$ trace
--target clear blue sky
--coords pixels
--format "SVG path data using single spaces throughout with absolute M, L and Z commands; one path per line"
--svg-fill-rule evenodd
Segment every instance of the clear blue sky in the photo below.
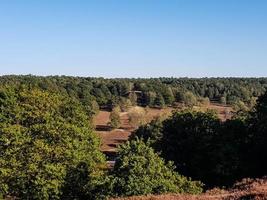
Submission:
M 267 76 L 267 0 L 97 0 L 93 1 L 87 0 L 0 0 L 0 74 L 18 74 L 57 75 L 119 77 L 148 77 L 171 76 L 179 77 L 234 76 Z

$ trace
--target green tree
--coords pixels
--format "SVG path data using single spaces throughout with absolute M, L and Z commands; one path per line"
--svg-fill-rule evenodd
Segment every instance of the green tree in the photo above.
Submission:
M 219 103 L 223 104 L 224 105 L 228 104 L 227 103 L 226 97 L 222 96 L 223 97 L 220 97 Z
M 266 93 L 258 98 L 256 107 L 255 108 L 254 112 L 251 113 L 252 117 L 249 121 L 249 127 L 250 125 L 249 131 L 253 134 L 251 138 L 252 139 L 251 146 L 252 149 L 250 157 L 250 162 L 249 164 L 251 168 L 252 175 L 255 176 L 262 176 L 267 174 L 267 120 L 267 91 Z
M 129 95 L 129 100 L 130 100 L 132 105 L 134 106 L 137 105 L 138 98 L 135 92 L 133 91 L 134 92 L 130 92 Z
M 192 107 L 197 104 L 197 99 L 193 93 L 191 92 L 186 92 L 183 96 L 183 101 L 186 106 Z
M 215 166 L 214 157 L 211 155 L 213 150 L 216 150 L 215 146 L 213 146 L 214 141 L 214 137 L 218 134 L 218 127 L 220 127 L 220 121 L 214 114 L 210 113 L 184 111 L 174 113 L 173 116 L 163 122 L 162 134 L 163 132 L 162 138 L 156 146 L 159 148 L 158 151 L 162 152 L 162 156 L 167 160 L 174 161 L 178 171 L 182 174 L 186 176 L 192 177 L 194 179 L 203 181 L 206 184 L 214 184 L 215 180 L 214 177 L 214 168 Z
M 119 107 L 115 107 L 110 114 L 110 120 L 109 124 L 112 129 L 119 128 L 121 124 L 120 119 L 120 109 Z
M 140 126 L 131 136 L 130 139 L 131 140 L 138 138 L 141 139 L 149 145 L 153 147 L 153 148 L 157 148 L 154 146 L 159 143 L 159 142 L 162 138 L 162 127 L 163 129 L 162 119 L 158 118 L 156 118 L 149 123 L 145 125 Z
M 200 98 L 199 101 L 203 106 L 209 106 L 210 105 L 210 101 L 208 97 L 204 98 Z
M 158 93 L 156 96 L 155 100 L 154 101 L 154 105 L 159 108 L 163 108 L 165 105 L 165 101 L 162 95 Z
M 121 146 L 118 153 L 118 157 L 115 164 L 113 172 L 113 176 L 111 179 L 112 188 L 112 192 L 114 196 L 128 196 L 137 195 L 156 194 L 169 193 L 167 192 L 176 193 L 186 193 L 197 194 L 202 192 L 202 184 L 199 182 L 195 182 L 180 175 L 176 172 L 174 172 L 174 168 L 171 163 L 167 163 L 155 153 L 152 148 L 147 146 L 143 141 L 137 139 L 127 143 Z
M 165 102 L 167 105 L 171 105 L 175 100 L 173 92 L 171 88 L 169 87 L 164 87 L 162 91 L 163 92 L 161 92 Z
M 134 107 L 130 109 L 128 113 L 129 119 L 129 123 L 132 127 L 137 128 L 137 127 L 146 123 L 147 123 L 146 112 L 146 110 L 142 107 Z
M 59 199 L 62 194 L 61 188 L 67 183 L 65 179 L 69 168 L 75 168 L 81 163 L 86 163 L 88 167 L 88 177 L 92 177 L 96 178 L 102 176 L 101 166 L 105 166 L 104 158 L 103 154 L 99 151 L 100 142 L 97 136 L 93 132 L 87 116 L 83 110 L 83 106 L 75 100 L 35 89 L 18 89 L 2 88 L 0 91 L 0 121 L 0 189 L 2 194 L 25 199 Z
M 128 111 L 129 109 L 132 105 L 131 101 L 128 99 L 122 97 L 120 100 L 119 105 L 121 111 L 124 112 Z

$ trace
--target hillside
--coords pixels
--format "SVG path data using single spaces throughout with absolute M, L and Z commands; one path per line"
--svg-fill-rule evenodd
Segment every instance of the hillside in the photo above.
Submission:
M 214 189 L 206 192 L 206 193 L 199 195 L 179 195 L 175 194 L 161 195 L 142 196 L 136 197 L 123 198 L 111 199 L 109 200 L 266 200 L 267 198 L 267 177 L 265 177 L 261 179 L 245 179 L 235 185 L 232 189 L 226 190 Z
M 129 123 L 129 119 L 128 112 L 121 112 L 120 117 L 121 123 L 121 127 L 117 129 L 110 130 L 108 125 L 110 113 L 110 111 L 101 110 L 94 118 L 94 124 L 96 128 L 96 131 L 101 138 L 102 142 L 101 150 L 109 155 L 115 153 L 117 145 L 118 145 L 128 140 L 128 138 L 135 129 Z M 230 117 L 226 114 L 227 110 L 232 110 L 231 107 L 219 104 L 211 103 L 210 105 L 206 106 L 194 107 L 198 110 L 206 111 L 207 109 L 212 110 L 217 113 L 219 118 L 224 121 Z M 171 114 L 176 108 L 168 107 L 162 109 L 150 108 L 146 108 L 146 113 L 147 123 L 156 117 L 163 116 L 167 116 Z

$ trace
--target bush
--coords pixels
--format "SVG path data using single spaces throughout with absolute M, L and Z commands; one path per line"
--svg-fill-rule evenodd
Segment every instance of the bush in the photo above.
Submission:
M 119 128 L 121 124 L 120 119 L 120 109 L 119 107 L 115 107 L 110 114 L 110 120 L 109 124 L 112 129 Z
M 157 118 L 153 120 L 148 124 L 140 126 L 130 137 L 130 140 L 134 140 L 138 138 L 141 139 L 149 145 L 153 147 L 154 148 L 156 148 L 156 144 L 161 140 L 162 136 L 162 129 L 163 127 L 162 120 L 161 118 Z
M 193 93 L 191 92 L 187 92 L 183 95 L 182 99 L 185 105 L 189 107 L 193 107 L 194 106 L 197 104 L 197 99 Z
M 170 193 L 186 193 L 197 194 L 202 192 L 202 184 L 199 182 L 195 182 L 182 176 L 175 172 L 172 163 L 167 163 L 154 152 L 152 148 L 147 146 L 142 140 L 137 139 L 127 143 L 121 146 L 118 152 L 118 157 L 113 171 L 112 172 L 111 184 L 112 186 L 112 193 L 116 196 L 127 196 L 138 195 Z
M 146 112 L 144 108 L 140 107 L 134 107 L 130 109 L 128 113 L 129 118 L 129 122 L 132 127 L 137 127 L 141 125 L 146 123 Z

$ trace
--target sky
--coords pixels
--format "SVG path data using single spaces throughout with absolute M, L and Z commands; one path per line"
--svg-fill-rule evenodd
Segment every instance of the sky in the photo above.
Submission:
M 0 75 L 11 74 L 58 75 L 106 77 L 221 77 L 267 77 L 267 0 L 93 0 L 0 0 Z

